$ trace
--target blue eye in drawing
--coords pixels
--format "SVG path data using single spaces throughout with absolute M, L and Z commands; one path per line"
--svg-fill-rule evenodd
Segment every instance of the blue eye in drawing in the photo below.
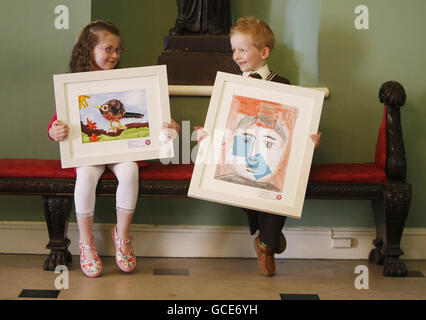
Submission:
M 233 150 L 233 155 L 236 156 L 248 158 L 250 155 L 251 148 L 254 141 L 254 137 L 245 135 L 237 135 L 234 137 Z
M 250 155 L 255 138 L 253 136 L 243 135 L 238 135 L 234 137 L 233 152 L 234 156 L 244 157 L 246 162 L 247 171 L 254 175 L 255 179 L 259 179 L 268 175 L 272 173 L 267 163 L 261 153 L 252 156 Z

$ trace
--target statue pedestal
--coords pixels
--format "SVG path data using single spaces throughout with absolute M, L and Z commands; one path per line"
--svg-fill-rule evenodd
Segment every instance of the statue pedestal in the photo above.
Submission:
M 228 36 L 196 35 L 181 35 L 179 36 L 165 36 L 164 45 L 165 49 L 157 60 L 158 64 L 163 64 L 167 65 L 168 81 L 168 85 L 213 85 L 214 83 L 217 71 L 239 74 L 240 70 L 232 59 L 232 52 Z

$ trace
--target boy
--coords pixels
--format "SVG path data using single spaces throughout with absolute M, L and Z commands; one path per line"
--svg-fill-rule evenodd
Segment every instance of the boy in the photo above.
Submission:
M 239 67 L 242 72 L 242 76 L 246 76 L 286 84 L 290 84 L 289 80 L 270 71 L 267 64 L 268 59 L 274 46 L 275 41 L 273 32 L 267 24 L 253 17 L 238 18 L 236 23 L 231 27 L 230 34 L 230 40 L 233 53 L 233 60 Z M 281 230 L 284 226 L 286 217 L 247 209 L 243 209 L 246 211 L 251 235 L 254 235 L 258 229 L 260 234 L 255 238 L 254 243 L 255 248 L 258 258 L 259 269 L 264 276 L 273 276 L 276 270 L 274 258 L 274 254 L 284 252 L 286 245 L 286 240 Z M 321 137 L 321 133 L 310 136 L 317 148 Z M 206 136 L 206 132 L 201 130 L 197 131 L 199 141 Z M 198 126 L 194 129 L 200 129 Z

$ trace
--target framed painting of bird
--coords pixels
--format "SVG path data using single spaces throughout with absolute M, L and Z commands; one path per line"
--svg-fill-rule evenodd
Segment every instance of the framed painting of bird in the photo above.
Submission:
M 62 168 L 120 162 L 167 158 L 174 156 L 172 140 L 166 139 L 161 135 L 162 123 L 171 121 L 166 65 L 89 72 L 54 75 L 55 98 L 58 120 L 69 125 L 69 134 L 66 140 L 59 142 Z
M 135 90 L 133 91 L 118 92 L 87 95 L 83 95 L 86 106 L 80 107 L 80 118 L 82 138 L 82 143 L 89 143 L 100 142 L 124 139 L 149 138 L 149 120 L 146 102 L 146 90 Z

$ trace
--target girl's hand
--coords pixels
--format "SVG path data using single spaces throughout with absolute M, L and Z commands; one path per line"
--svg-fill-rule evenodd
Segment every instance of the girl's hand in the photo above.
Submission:
M 163 123 L 162 132 L 166 137 L 170 139 L 175 139 L 178 135 L 179 130 L 180 132 L 180 126 L 173 120 L 175 119 L 171 119 L 171 123 Z
M 194 130 L 196 130 L 197 138 L 197 143 L 200 144 L 201 140 L 208 136 L 208 131 L 203 128 L 203 127 L 196 126 L 195 125 Z
M 67 138 L 69 130 L 68 126 L 67 125 L 62 123 L 58 120 L 57 120 L 53 122 L 52 126 L 49 131 L 49 134 L 51 138 L 55 141 L 61 141 Z
M 315 148 L 318 148 L 319 147 L 322 134 L 322 132 L 318 132 L 317 134 L 314 134 L 310 136 L 312 140 L 315 144 Z

